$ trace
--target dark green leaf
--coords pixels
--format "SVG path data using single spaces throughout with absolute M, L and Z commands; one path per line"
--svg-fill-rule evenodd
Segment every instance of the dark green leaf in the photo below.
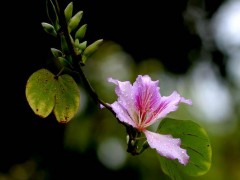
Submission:
M 185 166 L 180 164 L 176 161 L 171 160 L 161 157 L 160 160 L 161 165 L 165 173 L 169 175 L 173 179 L 178 176 L 175 174 L 181 172 L 191 176 L 199 176 L 205 174 L 210 168 L 211 164 L 212 152 L 210 143 L 209 138 L 205 130 L 198 124 L 192 121 L 188 120 L 178 120 L 166 118 L 160 124 L 157 132 L 161 134 L 171 134 L 173 137 L 181 139 L 181 147 L 187 150 L 187 152 L 190 157 L 188 164 Z M 172 171 L 171 168 L 177 170 Z

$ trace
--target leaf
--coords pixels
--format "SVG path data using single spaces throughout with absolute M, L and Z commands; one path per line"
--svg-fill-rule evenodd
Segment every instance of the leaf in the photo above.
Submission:
M 75 115 L 78 110 L 80 101 L 80 94 L 79 89 L 77 85 L 71 76 L 67 75 L 63 75 L 58 77 L 58 87 L 56 90 L 56 98 L 54 110 L 54 115 L 55 113 L 56 119 L 60 122 L 67 122 Z
M 171 179 L 176 180 L 182 180 L 181 173 L 182 172 L 179 172 L 177 165 L 178 164 L 174 162 L 176 161 L 173 161 L 169 160 L 164 157 L 160 156 L 157 157 L 160 159 L 160 162 L 163 172 L 171 177 Z
M 33 111 L 38 115 L 44 118 L 48 116 L 52 111 L 54 107 L 55 103 L 55 95 L 56 81 L 53 81 L 54 77 L 54 75 L 47 70 L 45 69 L 41 69 L 31 75 L 27 82 L 26 89 L 26 94 L 27 100 Z
M 32 74 L 29 78 L 26 85 L 26 92 L 25 90 L 27 100 L 34 113 L 44 118 L 46 117 L 53 111 L 55 115 L 57 120 L 62 123 L 65 123 L 72 119 L 77 112 L 79 107 L 80 99 L 80 94 L 79 89 L 76 83 L 72 77 L 66 74 L 57 77 L 46 69 L 40 69 Z
M 209 138 L 205 130 L 201 126 L 194 122 L 190 120 L 178 120 L 167 118 L 160 123 L 157 132 L 161 134 L 171 134 L 173 137 L 181 139 L 181 147 L 187 150 L 187 152 L 190 157 L 188 164 L 186 166 L 182 165 L 176 161 L 170 160 L 163 157 L 160 158 L 160 161 L 163 171 L 173 179 L 178 179 L 178 174 L 183 173 L 187 175 L 194 176 L 199 176 L 205 174 L 210 169 L 211 165 L 212 152 L 210 143 Z M 174 171 L 171 169 L 175 169 Z

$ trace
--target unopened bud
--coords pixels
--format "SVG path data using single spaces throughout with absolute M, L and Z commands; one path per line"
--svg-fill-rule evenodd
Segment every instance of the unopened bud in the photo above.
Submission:
M 64 11 L 65 18 L 67 23 L 68 23 L 72 16 L 73 8 L 73 4 L 71 1 L 67 6 Z
M 46 32 L 49 34 L 54 36 L 55 38 L 57 35 L 57 33 L 53 25 L 52 25 L 48 23 L 43 22 L 41 23 L 43 27 L 43 28 L 45 31 Z
M 83 15 L 83 11 L 80 11 L 74 15 L 70 20 L 68 24 L 68 27 L 69 33 L 75 29 L 79 24 Z
M 78 30 L 75 35 L 75 39 L 79 39 L 80 40 L 84 38 L 87 28 L 87 24 L 85 24 L 81 26 Z
M 82 58 L 83 63 L 85 63 L 85 62 L 89 56 L 91 56 L 98 48 L 102 43 L 103 41 L 103 39 L 99 39 L 101 40 L 98 40 L 91 44 L 84 50 Z
M 62 57 L 63 55 L 63 54 L 60 50 L 53 48 L 51 48 L 51 51 L 55 58 Z

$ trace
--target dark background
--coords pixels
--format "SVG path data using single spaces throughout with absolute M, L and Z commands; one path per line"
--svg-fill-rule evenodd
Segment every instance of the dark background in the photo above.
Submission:
M 22 163 L 34 156 L 39 164 L 39 169 L 44 169 L 50 173 L 48 179 L 57 179 L 60 177 L 64 179 L 74 179 L 73 177 L 81 177 L 85 174 L 93 178 L 97 174 L 86 172 L 90 170 L 97 173 L 98 178 L 103 177 L 109 179 L 116 177 L 123 178 L 139 178 L 136 171 L 129 169 L 124 169 L 115 172 L 106 169 L 99 163 L 94 152 L 90 152 L 82 155 L 67 151 L 63 148 L 63 141 L 64 125 L 58 123 L 52 115 L 45 119 L 38 118 L 30 108 L 26 100 L 25 93 L 25 87 L 28 77 L 35 71 L 43 67 L 47 67 L 47 59 L 51 56 L 49 48 L 56 42 L 44 32 L 41 26 L 41 22 L 48 22 L 44 0 L 29 1 L 11 1 L 7 4 L 2 4 L 1 9 L 5 11 L 1 18 L 2 40 L 1 52 L 2 96 L 3 102 L 1 108 L 2 113 L 0 127 L 0 173 L 9 173 L 10 168 L 16 164 Z M 201 46 L 201 40 L 197 34 L 191 32 L 184 22 L 183 15 L 189 1 L 185 0 L 177 1 L 128 1 L 124 0 L 106 1 L 90 1 L 84 0 L 80 1 L 73 1 L 75 11 L 80 10 L 84 10 L 83 21 L 88 24 L 88 28 L 86 38 L 90 43 L 97 39 L 112 40 L 121 45 L 127 53 L 131 54 L 134 59 L 137 63 L 146 58 L 156 58 L 160 59 L 167 69 L 172 72 L 178 74 L 185 73 L 192 63 L 188 57 L 189 51 L 194 50 L 198 52 Z M 210 0 L 212 1 L 204 1 L 207 17 L 209 19 L 223 1 Z M 218 58 L 217 62 L 224 76 L 224 67 L 222 62 L 223 56 L 220 52 L 216 50 L 212 54 Z M 61 2 L 61 7 L 64 7 L 70 2 L 65 0 Z M 81 164 L 81 174 L 79 166 L 74 166 L 74 163 Z

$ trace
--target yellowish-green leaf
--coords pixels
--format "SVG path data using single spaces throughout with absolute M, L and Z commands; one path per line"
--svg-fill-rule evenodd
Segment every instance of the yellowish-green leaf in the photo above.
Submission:
M 80 101 L 80 94 L 79 89 L 76 83 L 72 77 L 68 75 L 63 75 L 58 77 L 58 87 L 56 90 L 56 98 L 54 110 L 54 115 L 55 113 L 56 119 L 60 122 L 67 122 L 74 117 L 78 110 Z
M 29 78 L 26 85 L 26 92 L 25 90 L 27 100 L 34 113 L 44 118 L 46 117 L 53 111 L 55 115 L 57 120 L 62 123 L 66 123 L 74 117 L 78 110 L 80 102 L 80 92 L 78 86 L 72 77 L 66 74 L 57 77 L 47 69 L 40 69 L 32 74 Z
M 33 111 L 38 115 L 44 118 L 48 116 L 52 111 L 54 107 L 55 103 L 55 96 L 56 82 L 54 79 L 54 75 L 46 69 L 42 69 L 32 74 L 28 80 L 26 86 L 26 97 L 29 104 Z

